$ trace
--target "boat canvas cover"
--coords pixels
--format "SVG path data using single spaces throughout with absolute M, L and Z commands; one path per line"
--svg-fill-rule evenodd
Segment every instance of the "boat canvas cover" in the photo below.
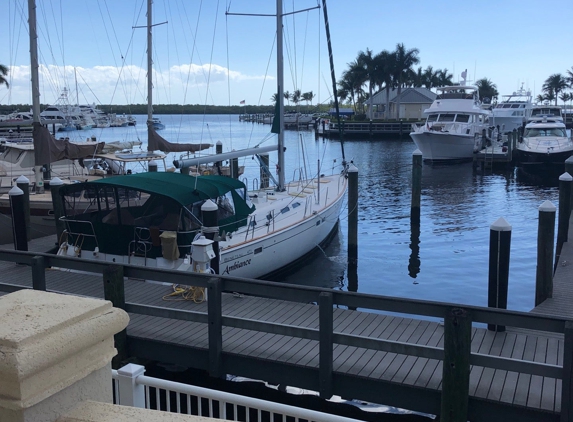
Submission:
M 172 143 L 166 140 L 162 137 L 151 127 L 149 127 L 148 132 L 148 151 L 154 151 L 158 150 L 165 153 L 176 152 L 197 152 L 212 147 L 212 144 L 204 143 L 180 143 Z
M 241 181 L 224 176 L 213 175 L 205 176 L 193 176 L 179 173 L 163 172 L 147 172 L 128 175 L 123 175 L 100 179 L 88 182 L 77 183 L 64 186 L 60 190 L 62 196 L 67 196 L 91 187 L 100 187 L 123 188 L 147 193 L 158 196 L 172 199 L 180 205 L 190 211 L 193 204 L 210 199 L 217 203 L 217 199 L 231 193 L 234 204 L 234 214 L 219 221 L 219 225 L 224 227 L 225 231 L 231 232 L 246 224 L 247 217 L 255 210 L 255 206 L 247 202 L 246 198 L 248 198 L 245 185 Z
M 89 144 L 78 144 L 65 140 L 56 140 L 47 128 L 38 123 L 34 123 L 33 132 L 33 137 L 35 164 L 40 165 L 47 164 L 65 159 L 73 160 L 78 159 L 91 157 L 102 152 L 105 145 L 104 142 Z

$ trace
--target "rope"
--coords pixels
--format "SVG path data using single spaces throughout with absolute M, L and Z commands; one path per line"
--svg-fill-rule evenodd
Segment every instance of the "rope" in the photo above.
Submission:
M 162 300 L 169 301 L 187 301 L 191 300 L 195 303 L 203 303 L 206 299 L 206 291 L 204 287 L 186 286 L 176 284 L 172 284 L 173 292 L 167 294 L 162 297 Z

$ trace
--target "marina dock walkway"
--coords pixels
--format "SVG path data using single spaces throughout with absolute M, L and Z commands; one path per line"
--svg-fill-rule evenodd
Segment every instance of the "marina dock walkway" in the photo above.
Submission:
M 442 381 L 442 360 L 399 353 L 403 344 L 442 348 L 444 343 L 444 327 L 440 320 L 407 318 L 390 314 L 335 308 L 333 314 L 333 334 L 347 334 L 361 338 L 390 340 L 397 343 L 396 351 L 346 345 L 335 342 L 332 352 L 333 390 L 335 394 L 429 413 L 438 414 Z M 221 302 L 222 336 L 220 355 L 222 372 L 316 390 L 320 390 L 320 344 L 311 334 L 306 338 L 274 333 L 269 331 L 234 327 L 225 318 L 280 324 L 288 334 L 288 327 L 319 330 L 320 310 L 316 304 L 266 298 L 242 294 L 223 293 Z M 148 283 L 128 278 L 125 283 L 125 303 L 162 309 L 183 310 L 196 313 L 187 321 L 129 312 L 131 320 L 127 330 L 129 355 L 174 364 L 204 369 L 213 365 L 208 319 L 209 303 L 167 299 L 173 288 L 170 284 Z M 521 420 L 558 421 L 561 409 L 562 381 L 557 378 L 475 365 L 471 365 L 469 399 L 471 420 Z M 564 335 L 527 330 L 489 331 L 474 325 L 471 331 L 471 351 L 480 355 L 497 356 L 520 361 L 538 362 L 553 366 L 563 366 Z M 45 276 L 48 291 L 104 298 L 102 275 L 46 269 Z M 559 265 L 556 277 L 554 298 L 538 307 L 533 312 L 572 317 L 573 301 L 559 296 L 568 292 L 566 284 L 559 281 L 563 272 L 569 270 L 569 265 Z M 32 288 L 32 274 L 29 266 L 0 261 L 1 284 Z M 54 239 L 43 239 L 30 242 L 30 251 L 46 250 L 46 245 L 53 246 Z M 565 245 L 561 257 L 561 262 L 573 262 L 573 248 Z

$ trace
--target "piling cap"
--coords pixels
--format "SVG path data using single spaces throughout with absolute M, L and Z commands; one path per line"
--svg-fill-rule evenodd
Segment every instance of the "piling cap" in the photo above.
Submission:
M 9 196 L 17 196 L 22 195 L 24 194 L 23 190 L 19 188 L 16 186 L 15 186 L 8 192 Z
M 23 175 L 22 175 L 16 179 L 16 183 L 19 184 L 29 184 L 29 179 Z
M 151 166 L 157 166 L 157 162 L 153 160 L 152 160 L 150 161 L 149 161 L 148 165 Z
M 539 206 L 538 210 L 541 212 L 551 212 L 555 213 L 556 212 L 556 208 L 554 204 L 551 201 L 547 200 L 546 200 Z
M 356 173 L 358 172 L 358 168 L 352 163 L 350 163 L 348 167 L 348 172 L 351 173 Z
M 490 227 L 490 230 L 495 231 L 500 231 L 498 232 L 505 231 L 510 231 L 512 230 L 512 226 L 502 217 L 501 217 L 493 223 Z
M 216 143 L 216 145 L 222 145 L 222 143 L 219 139 Z
M 411 154 L 413 155 L 417 155 L 415 156 L 422 155 L 422 152 L 418 149 L 417 149 Z
M 217 211 L 218 209 L 217 205 L 210 199 L 207 199 L 201 207 L 201 211 L 204 212 L 213 211 Z
M 562 181 L 569 182 L 573 181 L 573 177 L 567 172 L 565 172 L 559 177 L 559 181 Z
M 53 177 L 55 178 L 51 179 L 50 184 L 52 186 L 60 186 L 64 184 L 62 180 L 57 177 Z

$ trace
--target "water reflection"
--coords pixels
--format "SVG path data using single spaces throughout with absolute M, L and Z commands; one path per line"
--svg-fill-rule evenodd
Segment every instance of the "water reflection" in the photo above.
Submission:
M 416 279 L 416 278 L 420 271 L 421 262 L 420 259 L 420 223 L 414 222 L 411 218 L 411 224 L 410 247 L 411 251 L 408 266 L 408 273 L 410 277 Z M 414 284 L 418 284 L 418 282 L 414 280 Z

